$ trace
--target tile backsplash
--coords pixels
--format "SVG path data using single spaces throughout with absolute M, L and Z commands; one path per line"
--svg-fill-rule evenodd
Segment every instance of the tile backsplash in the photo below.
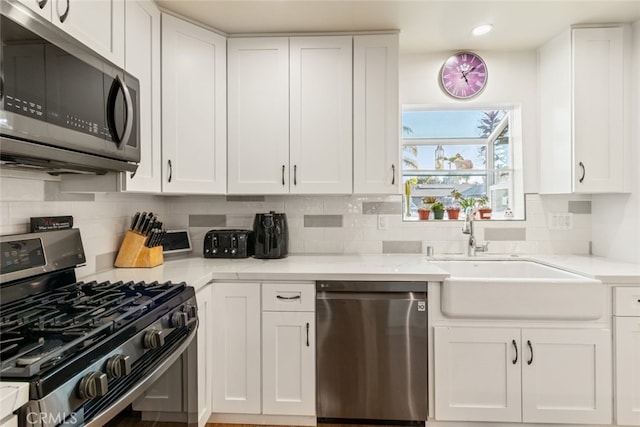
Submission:
M 211 228 L 252 228 L 254 213 L 274 211 L 287 213 L 290 235 L 290 254 L 342 253 L 351 254 L 380 253 L 426 253 L 426 246 L 432 246 L 437 254 L 464 253 L 467 237 L 461 233 L 461 221 L 438 221 L 404 222 L 401 216 L 401 196 L 165 196 L 103 193 L 91 194 L 72 194 L 59 192 L 59 181 L 28 179 L 1 176 L 0 182 L 0 234 L 27 233 L 30 216 L 73 215 L 75 227 L 80 228 L 87 257 L 87 265 L 78 272 L 79 277 L 110 268 L 133 213 L 137 211 L 153 211 L 170 228 L 189 228 L 196 256 L 201 254 L 204 236 Z M 479 242 L 490 240 L 489 253 L 533 253 L 588 254 L 591 238 L 591 202 L 589 196 L 542 196 L 530 193 L 526 198 L 526 220 L 475 222 Z M 550 213 L 570 213 L 573 217 L 571 230 L 550 230 L 547 221 Z
M 403 221 L 401 215 L 401 196 L 271 196 L 245 198 L 237 196 L 221 196 L 203 197 L 184 196 L 167 198 L 167 216 L 171 223 L 181 227 L 194 223 L 193 218 L 203 215 L 225 215 L 226 228 L 252 228 L 254 213 L 273 211 L 285 212 L 288 218 L 290 237 L 290 252 L 299 254 L 336 253 L 358 254 L 367 253 L 424 253 L 427 246 L 433 246 L 436 254 L 455 253 L 465 253 L 467 238 L 461 231 L 461 221 L 433 221 L 411 222 Z M 526 198 L 526 220 L 476 222 L 476 232 L 479 242 L 490 240 L 489 253 L 557 253 L 588 254 L 591 237 L 590 201 L 588 196 L 541 196 L 529 193 Z M 549 213 L 571 213 L 573 217 L 572 229 L 567 230 L 550 230 L 547 223 Z M 194 250 L 200 253 L 204 236 L 211 226 L 189 226 L 194 244 Z

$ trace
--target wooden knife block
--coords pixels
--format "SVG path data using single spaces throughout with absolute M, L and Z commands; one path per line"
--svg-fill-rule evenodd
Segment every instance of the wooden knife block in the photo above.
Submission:
M 118 254 L 114 263 L 115 267 L 146 267 L 144 268 L 154 267 L 163 263 L 163 249 L 162 245 L 150 248 L 143 245 L 148 237 L 128 230 L 120 247 Z

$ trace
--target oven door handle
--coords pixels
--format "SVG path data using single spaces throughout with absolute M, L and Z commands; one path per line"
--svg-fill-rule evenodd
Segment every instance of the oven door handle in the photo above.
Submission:
M 191 330 L 189 335 L 173 353 L 172 353 L 161 363 L 145 378 L 134 387 L 128 391 L 118 400 L 112 405 L 84 424 L 85 427 L 100 427 L 110 420 L 127 407 L 131 403 L 144 393 L 149 386 L 150 386 L 171 367 L 176 360 L 181 357 L 184 352 L 189 346 L 196 335 L 198 327 L 197 326 Z M 199 322 L 197 318 L 194 321 Z

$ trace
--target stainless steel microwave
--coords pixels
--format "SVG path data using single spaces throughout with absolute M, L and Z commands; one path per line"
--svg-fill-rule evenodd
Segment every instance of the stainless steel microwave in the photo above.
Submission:
M 3 166 L 38 168 L 54 173 L 68 172 L 103 173 L 111 171 L 135 171 L 140 160 L 139 101 L 139 85 L 138 80 L 80 43 L 15 0 L 3 0 L 0 4 L 0 155 Z

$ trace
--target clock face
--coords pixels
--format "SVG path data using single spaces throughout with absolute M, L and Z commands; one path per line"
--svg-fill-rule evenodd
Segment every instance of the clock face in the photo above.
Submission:
M 476 54 L 469 52 L 460 52 L 449 57 L 442 67 L 440 73 L 440 82 L 443 89 L 446 93 L 455 98 L 462 99 L 466 99 L 474 97 L 482 91 L 486 85 L 488 74 L 486 65 L 482 59 Z

